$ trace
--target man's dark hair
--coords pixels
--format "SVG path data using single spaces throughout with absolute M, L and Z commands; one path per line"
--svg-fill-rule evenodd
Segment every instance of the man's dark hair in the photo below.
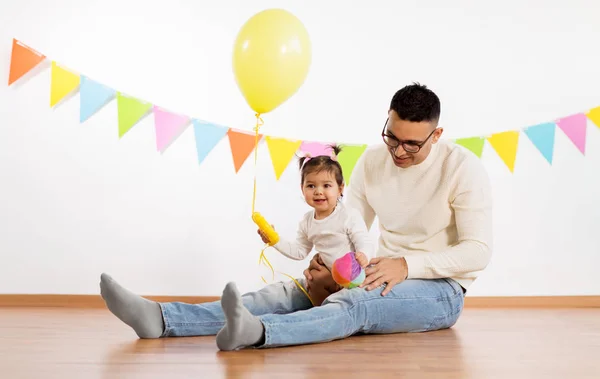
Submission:
M 396 92 L 393 97 L 390 104 L 390 110 L 394 110 L 402 120 L 414 122 L 420 122 L 424 121 L 431 122 L 437 122 L 440 116 L 441 110 L 440 100 L 436 94 L 425 86 L 418 83 L 414 83 L 404 87 Z

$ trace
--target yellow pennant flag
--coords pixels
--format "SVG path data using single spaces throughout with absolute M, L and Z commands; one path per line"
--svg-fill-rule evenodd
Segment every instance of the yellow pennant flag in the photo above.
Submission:
M 79 87 L 80 83 L 80 75 L 74 73 L 60 66 L 54 61 L 52 61 L 51 72 L 51 83 L 50 106 L 53 107 L 66 97 L 68 95 Z
M 520 133 L 519 131 L 509 131 L 505 132 L 497 133 L 487 138 L 487 139 L 499 156 L 503 161 L 509 169 L 511 173 L 514 172 L 514 167 L 515 163 L 519 137 Z
M 270 155 L 277 180 L 279 180 L 281 176 L 289 164 L 294 155 L 299 149 L 303 141 L 297 140 L 289 140 L 284 138 L 280 138 L 265 136 L 266 141 Z
M 586 115 L 596 126 L 600 128 L 600 106 L 590 110 Z

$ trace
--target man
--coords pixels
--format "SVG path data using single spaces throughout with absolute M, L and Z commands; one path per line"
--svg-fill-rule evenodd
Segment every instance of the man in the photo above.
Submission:
M 154 303 L 129 292 L 104 273 L 101 282 L 102 295 L 111 311 L 143 338 L 175 336 L 217 335 L 217 345 L 222 350 L 234 350 L 251 347 L 273 347 L 323 342 L 344 338 L 355 334 L 413 332 L 427 331 L 452 327 L 462 312 L 465 291 L 490 261 L 492 240 L 491 190 L 486 172 L 476 156 L 448 141 L 440 140 L 443 130 L 438 124 L 441 110 L 439 98 L 425 86 L 413 84 L 401 89 L 393 96 L 386 121 L 381 132 L 383 144 L 368 148 L 356 164 L 349 189 L 347 205 L 359 209 L 369 229 L 377 216 L 379 223 L 380 235 L 377 257 L 371 261 L 362 288 L 326 294 L 321 306 L 312 307 L 308 299 L 293 282 L 272 284 L 256 292 L 241 296 L 232 282 L 225 287 L 221 301 L 206 304 Z M 331 273 L 320 264 L 317 255 L 305 272 L 306 281 L 302 280 L 313 293 L 322 293 L 332 286 Z

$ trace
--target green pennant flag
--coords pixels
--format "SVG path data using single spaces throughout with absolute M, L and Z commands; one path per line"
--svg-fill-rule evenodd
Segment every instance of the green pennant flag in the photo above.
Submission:
M 338 157 L 338 161 L 342 167 L 342 171 L 346 185 L 349 185 L 351 176 L 355 165 L 357 161 L 364 152 L 368 145 L 365 144 L 361 145 L 341 145 L 341 151 Z
M 143 117 L 147 115 L 152 107 L 152 104 L 126 95 L 119 92 L 117 93 L 118 115 L 119 138 L 126 134 L 132 127 L 140 121 Z
M 463 138 L 455 140 L 455 144 L 456 143 L 466 148 L 472 152 L 478 157 L 481 158 L 482 153 L 485 142 L 485 138 L 481 137 L 470 137 L 468 138 Z

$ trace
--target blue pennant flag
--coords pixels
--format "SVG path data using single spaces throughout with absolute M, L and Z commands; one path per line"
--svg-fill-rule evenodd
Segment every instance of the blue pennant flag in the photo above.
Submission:
M 552 164 L 554 147 L 555 135 L 556 124 L 552 122 L 548 122 L 528 127 L 524 130 L 525 133 L 535 146 L 549 163 Z
M 195 119 L 192 121 L 194 128 L 198 160 L 200 164 L 212 150 L 226 135 L 229 129 L 228 127 L 222 126 Z
M 115 95 L 116 91 L 104 85 L 94 81 L 82 75 L 81 77 L 80 92 L 80 123 L 85 121 L 108 103 Z

